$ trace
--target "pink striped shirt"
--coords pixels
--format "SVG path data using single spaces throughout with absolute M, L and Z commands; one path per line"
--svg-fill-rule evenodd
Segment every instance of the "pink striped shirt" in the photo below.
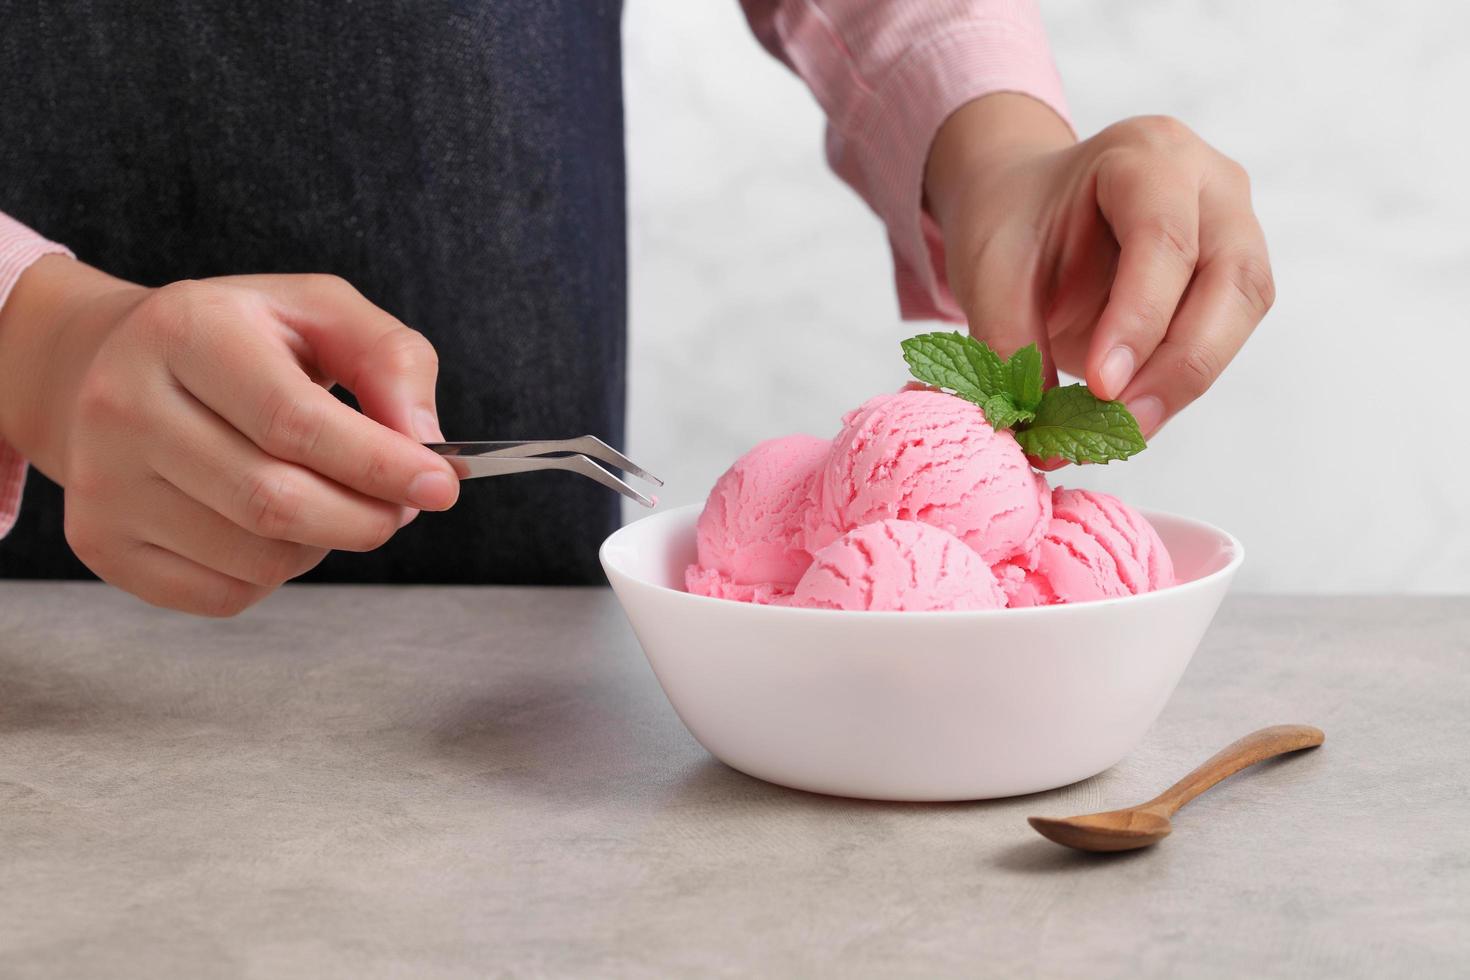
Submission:
M 741 0 L 752 29 L 763 45 L 804 79 L 827 116 L 826 155 L 833 170 L 856 191 L 885 223 L 893 256 L 900 312 L 905 319 L 964 320 L 945 278 L 943 244 L 936 225 L 922 208 L 923 173 L 930 145 L 941 123 L 964 103 L 994 92 L 1017 92 L 1037 98 L 1068 119 L 1061 83 L 1052 61 L 1036 0 Z M 0 307 L 24 269 L 44 254 L 71 253 L 0 213 Z M 14 525 L 25 477 L 26 462 L 0 438 L 0 538 Z
M 0 309 L 4 305 L 20 276 L 34 261 L 47 254 L 71 254 L 66 248 L 48 241 L 6 215 L 0 212 Z M 4 537 L 14 525 L 18 513 L 27 470 L 26 461 L 0 437 L 0 537 Z M 10 371 L 19 370 L 18 366 L 0 365 L 0 378 Z

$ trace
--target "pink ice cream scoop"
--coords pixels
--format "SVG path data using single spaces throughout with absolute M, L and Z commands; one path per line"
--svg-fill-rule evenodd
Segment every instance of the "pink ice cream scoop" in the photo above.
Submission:
M 767 582 L 749 583 L 737 583 L 729 574 L 695 564 L 687 567 L 685 575 L 685 589 L 693 594 L 760 605 L 791 605 L 794 585 Z
M 933 525 L 912 521 L 890 519 L 859 526 L 818 551 L 796 588 L 792 606 L 842 610 L 893 611 L 969 610 L 999 608 L 1005 605 L 1005 596 L 992 570 L 971 547 L 954 535 Z
M 960 538 L 991 565 L 1020 556 L 1028 562 L 1047 527 L 1052 511 L 1046 480 L 1032 468 L 1010 431 L 994 432 L 978 406 L 953 395 L 927 390 L 907 390 L 875 397 L 846 416 L 830 456 L 815 484 L 814 506 L 805 523 L 807 549 L 815 552 L 854 527 L 893 518 L 932 524 Z
M 1057 488 L 1052 495 L 1052 518 L 1039 547 L 1034 569 L 1013 561 L 995 567 L 1011 607 L 1067 603 L 1140 594 L 1175 584 L 1171 557 L 1152 525 L 1138 512 L 1110 495 L 1091 491 Z
M 710 493 L 696 527 L 697 563 L 686 570 L 686 589 L 697 594 L 755 602 L 769 602 L 788 597 L 812 559 L 802 542 L 802 521 L 810 504 L 812 485 L 830 450 L 830 441 L 806 435 L 796 435 L 764 441 L 742 456 L 721 476 Z

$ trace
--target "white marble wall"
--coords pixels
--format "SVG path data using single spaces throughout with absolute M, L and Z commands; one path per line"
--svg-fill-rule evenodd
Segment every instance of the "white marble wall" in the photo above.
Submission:
M 1470 144 L 1465 122 L 1470 91 L 1470 6 L 1429 0 L 1396 3 L 1248 0 L 1234 3 L 1042 1 L 1079 129 L 1086 135 L 1123 116 L 1149 112 L 1175 114 L 1251 170 L 1279 281 L 1278 306 L 1214 392 L 1178 419 L 1135 461 L 1080 473 L 1077 480 L 1142 505 L 1204 517 L 1238 533 L 1250 552 L 1240 587 L 1276 591 L 1470 591 L 1470 386 L 1461 381 L 1470 348 Z M 726 464 L 758 439 L 795 430 L 830 434 L 841 411 L 904 380 L 896 343 L 915 328 L 898 322 L 882 229 L 860 201 L 824 169 L 820 149 L 821 116 L 803 87 L 751 40 L 735 0 L 629 0 L 625 25 L 632 266 L 631 448 L 635 457 L 668 478 L 671 503 L 697 501 Z

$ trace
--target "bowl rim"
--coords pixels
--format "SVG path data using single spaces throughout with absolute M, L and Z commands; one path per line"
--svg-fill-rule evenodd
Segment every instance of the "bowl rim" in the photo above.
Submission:
M 973 610 L 894 611 L 890 610 L 842 610 L 766 605 L 700 595 L 654 582 L 633 573 L 612 560 L 609 553 L 619 539 L 641 523 L 657 519 L 673 520 L 701 509 L 702 503 L 692 503 L 645 516 L 622 526 L 607 536 L 599 547 L 598 558 L 610 580 L 614 572 L 644 587 L 679 597 L 673 601 L 714 604 L 733 613 L 735 609 L 760 610 L 742 615 L 786 616 L 861 617 L 863 622 L 937 620 L 950 623 L 965 620 L 981 620 L 998 616 L 1019 620 L 1023 616 L 1060 616 L 1124 605 L 1136 606 L 1147 603 L 1167 602 L 1190 592 L 1206 591 L 1227 583 L 1244 561 L 1245 547 L 1233 534 L 1208 522 L 1166 511 L 1146 510 L 1138 511 L 1151 522 L 1156 517 L 1191 525 L 1208 532 L 1228 545 L 1232 556 L 1224 566 L 1204 576 L 1150 592 L 1122 597 L 1096 599 L 1057 605 Z

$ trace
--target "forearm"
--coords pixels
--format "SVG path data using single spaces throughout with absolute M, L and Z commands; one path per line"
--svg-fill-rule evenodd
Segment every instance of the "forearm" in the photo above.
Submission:
M 0 310 L 0 369 L 6 382 L 0 386 L 0 438 L 53 479 L 64 479 L 64 435 L 70 410 L 70 398 L 100 341 L 95 324 L 107 322 L 108 317 L 82 317 L 77 312 L 104 304 L 118 304 L 120 309 L 134 301 L 143 290 L 64 255 L 48 255 L 33 262 L 19 278 Z
M 834 171 L 864 198 L 886 225 L 893 252 L 900 311 L 906 319 L 942 319 L 957 322 L 965 318 L 944 278 L 944 243 L 923 205 L 925 163 L 937 131 L 962 107 L 997 93 L 1018 93 L 1049 107 L 1065 131 L 1066 108 L 1061 86 L 1047 46 L 1042 18 L 1034 0 L 886 0 L 742 0 L 754 31 L 762 44 L 804 78 L 828 117 L 827 152 Z

